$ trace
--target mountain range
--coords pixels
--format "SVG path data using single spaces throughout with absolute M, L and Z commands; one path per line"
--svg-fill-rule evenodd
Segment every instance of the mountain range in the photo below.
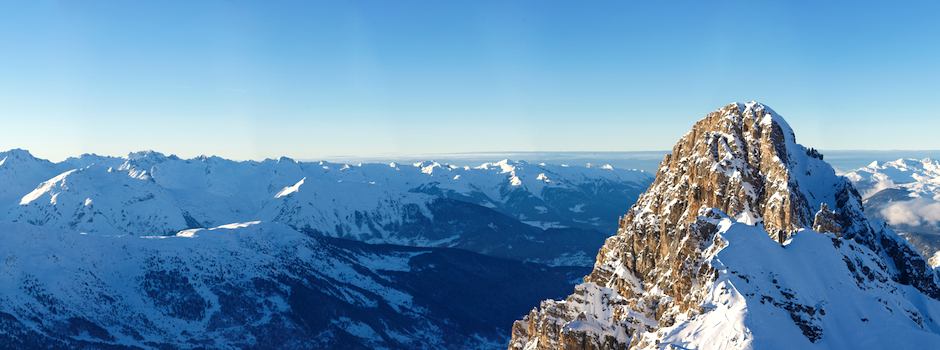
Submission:
M 22 149 L 0 153 L 0 281 L 0 348 L 497 348 L 505 346 L 512 321 L 542 298 L 561 297 L 588 271 L 596 250 L 616 224 L 616 214 L 625 210 L 653 178 L 645 172 L 602 167 L 535 164 L 507 160 L 470 167 L 427 162 L 408 164 L 353 164 L 275 160 L 238 162 L 215 157 L 183 159 L 154 152 L 137 152 L 124 157 L 85 155 L 56 163 L 39 159 Z
M 304 162 L 286 158 L 239 162 L 216 157 L 181 158 L 150 151 L 114 157 L 87 154 L 57 162 L 38 159 L 25 150 L 0 151 L 0 348 L 162 349 L 167 348 L 385 348 L 512 349 L 788 349 L 929 348 L 940 341 L 940 276 L 926 259 L 940 248 L 936 241 L 940 163 L 928 159 L 881 162 L 838 174 L 820 151 L 797 144 L 794 132 L 781 116 L 761 103 L 751 102 L 726 105 L 696 122 L 652 173 L 609 166 L 552 164 L 505 160 L 472 166 L 434 162 L 380 163 Z
M 940 193 L 940 162 L 929 158 L 919 159 L 910 159 L 903 158 L 888 162 L 873 162 L 869 165 L 846 173 L 845 176 L 853 182 L 863 196 L 866 214 L 870 217 L 886 222 L 900 234 L 907 239 L 926 256 L 930 258 L 930 264 L 935 267 L 940 265 Z
M 289 159 L 238 162 L 215 157 L 183 159 L 154 152 L 137 152 L 121 158 L 86 155 L 56 163 L 38 159 L 21 149 L 0 153 L 0 177 L 6 185 L 0 190 L 0 219 L 77 232 L 102 235 L 172 235 L 184 229 L 213 227 L 235 222 L 255 221 L 278 222 L 308 234 L 357 240 L 372 243 L 461 248 L 495 256 L 554 265 L 591 266 L 595 250 L 616 226 L 616 217 L 631 205 L 652 179 L 648 173 L 603 165 L 596 167 L 538 164 L 507 160 L 470 167 L 427 162 L 404 165 L 394 164 L 350 164 L 318 162 L 299 162 Z

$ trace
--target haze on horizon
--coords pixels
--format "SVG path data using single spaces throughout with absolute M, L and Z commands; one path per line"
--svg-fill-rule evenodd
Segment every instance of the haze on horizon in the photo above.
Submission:
M 606 2 L 589 7 L 573 2 L 320 2 L 249 3 L 222 1 L 188 2 L 0 2 L 0 149 L 24 148 L 41 157 L 55 160 L 88 152 L 121 156 L 132 150 L 153 149 L 186 157 L 211 154 L 240 160 L 284 156 L 305 159 L 358 155 L 525 151 L 634 151 L 667 149 L 697 118 L 732 101 L 759 100 L 786 117 L 805 145 L 821 149 L 940 149 L 940 117 L 940 44 L 940 25 L 935 19 L 940 3 L 925 1 L 898 4 L 788 2 L 776 4 L 736 1 L 659 4 Z

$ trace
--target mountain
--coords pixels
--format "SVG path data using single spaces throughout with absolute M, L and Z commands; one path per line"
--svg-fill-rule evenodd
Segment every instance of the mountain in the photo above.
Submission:
M 184 229 L 207 228 L 234 222 L 258 221 L 283 223 L 306 234 L 350 239 L 371 243 L 461 248 L 500 257 L 558 265 L 591 266 L 596 249 L 616 226 L 616 215 L 626 209 L 653 178 L 646 172 L 603 167 L 536 164 L 505 160 L 473 167 L 426 162 L 411 164 L 348 164 L 321 162 L 298 162 L 288 158 L 238 162 L 217 157 L 182 158 L 150 151 L 132 153 L 122 158 L 88 154 L 55 163 L 35 158 L 20 149 L 3 153 L 0 174 L 6 185 L 0 187 L 0 216 L 2 220 L 97 235 L 171 235 Z
M 246 222 L 205 229 L 185 230 L 173 235 L 149 236 L 81 234 L 22 223 L 0 223 L 0 349 L 70 348 L 99 349 L 222 348 L 294 349 L 313 348 L 365 349 L 370 348 L 492 348 L 505 346 L 511 321 L 542 296 L 560 297 L 570 291 L 570 281 L 587 271 L 580 268 L 557 268 L 485 256 L 457 249 L 376 245 L 325 237 L 312 237 L 279 223 Z
M 32 190 L 40 183 L 66 170 L 64 166 L 36 158 L 26 150 L 14 149 L 0 153 L 0 198 L 0 205 L 6 205 L 19 202 L 21 197 Z
M 654 182 L 620 221 L 619 230 L 601 247 L 593 270 L 565 300 L 546 300 L 513 325 L 510 349 L 662 349 L 929 348 L 940 342 L 940 286 L 937 274 L 917 251 L 892 230 L 869 221 L 864 214 L 860 195 L 846 178 L 837 176 L 818 151 L 798 145 L 792 130 L 780 115 L 758 102 L 729 104 L 699 120 L 678 142 L 662 162 Z
M 88 167 L 66 171 L 44 182 L 32 191 L 23 196 L 11 214 L 12 221 L 88 233 L 117 234 L 170 234 L 187 227 L 184 213 L 166 190 L 154 183 L 110 168 Z
M 541 298 L 564 296 L 589 269 L 593 254 L 616 225 L 616 213 L 626 209 L 653 178 L 647 173 L 604 166 L 547 165 L 505 160 L 473 167 L 424 162 L 405 165 L 299 162 L 288 158 L 241 162 L 215 157 L 182 158 L 149 151 L 114 157 L 86 154 L 56 163 L 36 158 L 23 149 L 0 153 L 0 300 L 0 349 L 41 348 L 123 349 L 128 348 L 504 348 L 513 321 Z
M 871 218 L 875 218 L 886 222 L 900 234 L 906 238 L 926 256 L 931 257 L 930 262 L 932 266 L 940 265 L 940 225 L 940 161 L 928 159 L 902 159 L 882 163 L 874 162 L 864 167 L 849 172 L 844 175 L 850 179 L 863 195 L 866 214 Z

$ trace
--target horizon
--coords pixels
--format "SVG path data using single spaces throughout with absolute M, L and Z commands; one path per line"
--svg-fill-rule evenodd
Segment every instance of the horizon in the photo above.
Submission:
M 541 154 L 576 154 L 580 155 L 595 154 L 639 154 L 670 153 L 672 149 L 629 150 L 625 151 L 613 150 L 594 150 L 574 151 L 552 150 L 526 150 L 443 152 L 393 153 L 353 154 L 331 154 L 310 158 L 293 157 L 288 155 L 277 155 L 269 157 L 249 158 L 229 157 L 217 154 L 193 152 L 182 154 L 150 148 L 145 148 L 116 153 L 108 153 L 84 152 L 66 155 L 60 158 L 46 156 L 24 147 L 11 147 L 13 148 L 0 149 L 0 153 L 20 150 L 25 151 L 36 158 L 57 162 L 72 158 L 86 155 L 119 158 L 126 158 L 129 154 L 138 153 L 154 152 L 167 156 L 174 156 L 184 159 L 194 159 L 204 157 L 218 157 L 235 161 L 252 161 L 275 160 L 281 158 L 288 158 L 298 161 L 308 162 L 323 161 L 346 158 L 353 159 L 371 158 L 378 159 L 391 159 L 395 157 L 404 157 L 409 158 L 429 156 L 434 157 L 439 156 L 452 157 L 520 154 L 518 155 Z M 936 149 L 816 149 L 821 152 L 833 152 L 841 154 L 860 153 L 911 153 L 940 152 L 940 148 Z M 815 148 L 807 145 L 799 143 L 805 147 Z M 904 157 L 916 159 L 918 157 Z
M 22 148 L 13 149 L 0 150 L 0 154 L 17 150 L 25 151 L 36 158 L 58 163 L 64 162 L 71 158 L 79 158 L 86 155 L 116 158 L 126 158 L 133 153 L 155 152 L 168 157 L 174 156 L 184 160 L 192 160 L 204 157 L 216 157 L 237 162 L 261 162 L 286 158 L 302 163 L 328 162 L 338 164 L 379 164 L 391 162 L 402 162 L 410 164 L 416 162 L 432 162 L 460 166 L 473 166 L 505 160 L 535 164 L 541 163 L 577 166 L 593 166 L 610 165 L 618 169 L 637 170 L 648 172 L 655 172 L 664 156 L 673 150 L 621 151 L 529 151 L 438 153 L 383 155 L 367 155 L 363 156 L 345 155 L 317 158 L 295 158 L 286 156 L 270 157 L 258 159 L 238 159 L 209 154 L 202 154 L 194 156 L 183 156 L 158 150 L 147 150 L 131 151 L 121 155 L 111 155 L 88 153 L 71 155 L 60 159 L 47 158 Z M 825 159 L 839 174 L 864 167 L 875 161 L 880 163 L 902 159 L 925 160 L 940 160 L 940 150 L 835 150 L 819 149 Z
M 611 152 L 668 149 L 697 119 L 731 101 L 761 100 L 786 118 L 804 144 L 820 149 L 940 149 L 934 130 L 940 129 L 940 47 L 922 44 L 940 35 L 940 27 L 930 14 L 940 9 L 940 2 L 919 2 L 915 5 L 822 3 L 807 12 L 803 3 L 772 4 L 731 1 L 713 4 L 686 2 L 681 6 L 639 3 L 611 3 L 594 7 L 555 3 L 481 1 L 472 3 L 281 2 L 274 6 L 219 1 L 140 3 L 38 1 L 24 4 L 0 3 L 0 48 L 9 54 L 0 59 L 0 111 L 5 125 L 0 131 L 0 149 L 22 147 L 54 159 L 82 153 L 117 154 L 129 149 L 157 149 L 180 155 L 214 154 L 233 159 L 259 159 L 286 155 L 299 160 L 339 155 L 493 152 L 502 150 Z

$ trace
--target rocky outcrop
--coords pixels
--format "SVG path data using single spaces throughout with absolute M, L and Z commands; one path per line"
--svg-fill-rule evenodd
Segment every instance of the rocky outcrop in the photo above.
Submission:
M 829 232 L 838 234 L 842 234 L 842 228 L 839 222 L 839 218 L 836 213 L 829 209 L 827 204 L 823 203 L 814 218 L 812 229 L 821 233 L 825 233 Z
M 717 236 L 717 223 L 725 214 L 739 223 L 761 226 L 773 240 L 783 245 L 799 230 L 811 229 L 832 235 L 835 240 L 850 239 L 885 259 L 884 269 L 899 283 L 911 285 L 931 297 L 938 298 L 936 277 L 920 256 L 892 233 L 872 228 L 863 214 L 860 197 L 848 181 L 836 174 L 817 151 L 798 145 L 792 130 L 780 116 L 760 103 L 729 104 L 701 119 L 678 142 L 662 162 L 653 184 L 621 220 L 617 234 L 609 238 L 599 252 L 594 269 L 572 295 L 562 301 L 546 301 L 513 326 L 511 349 L 596 349 L 653 347 L 638 334 L 653 332 L 702 313 L 702 301 L 713 288 L 718 274 L 711 259 L 726 243 Z

